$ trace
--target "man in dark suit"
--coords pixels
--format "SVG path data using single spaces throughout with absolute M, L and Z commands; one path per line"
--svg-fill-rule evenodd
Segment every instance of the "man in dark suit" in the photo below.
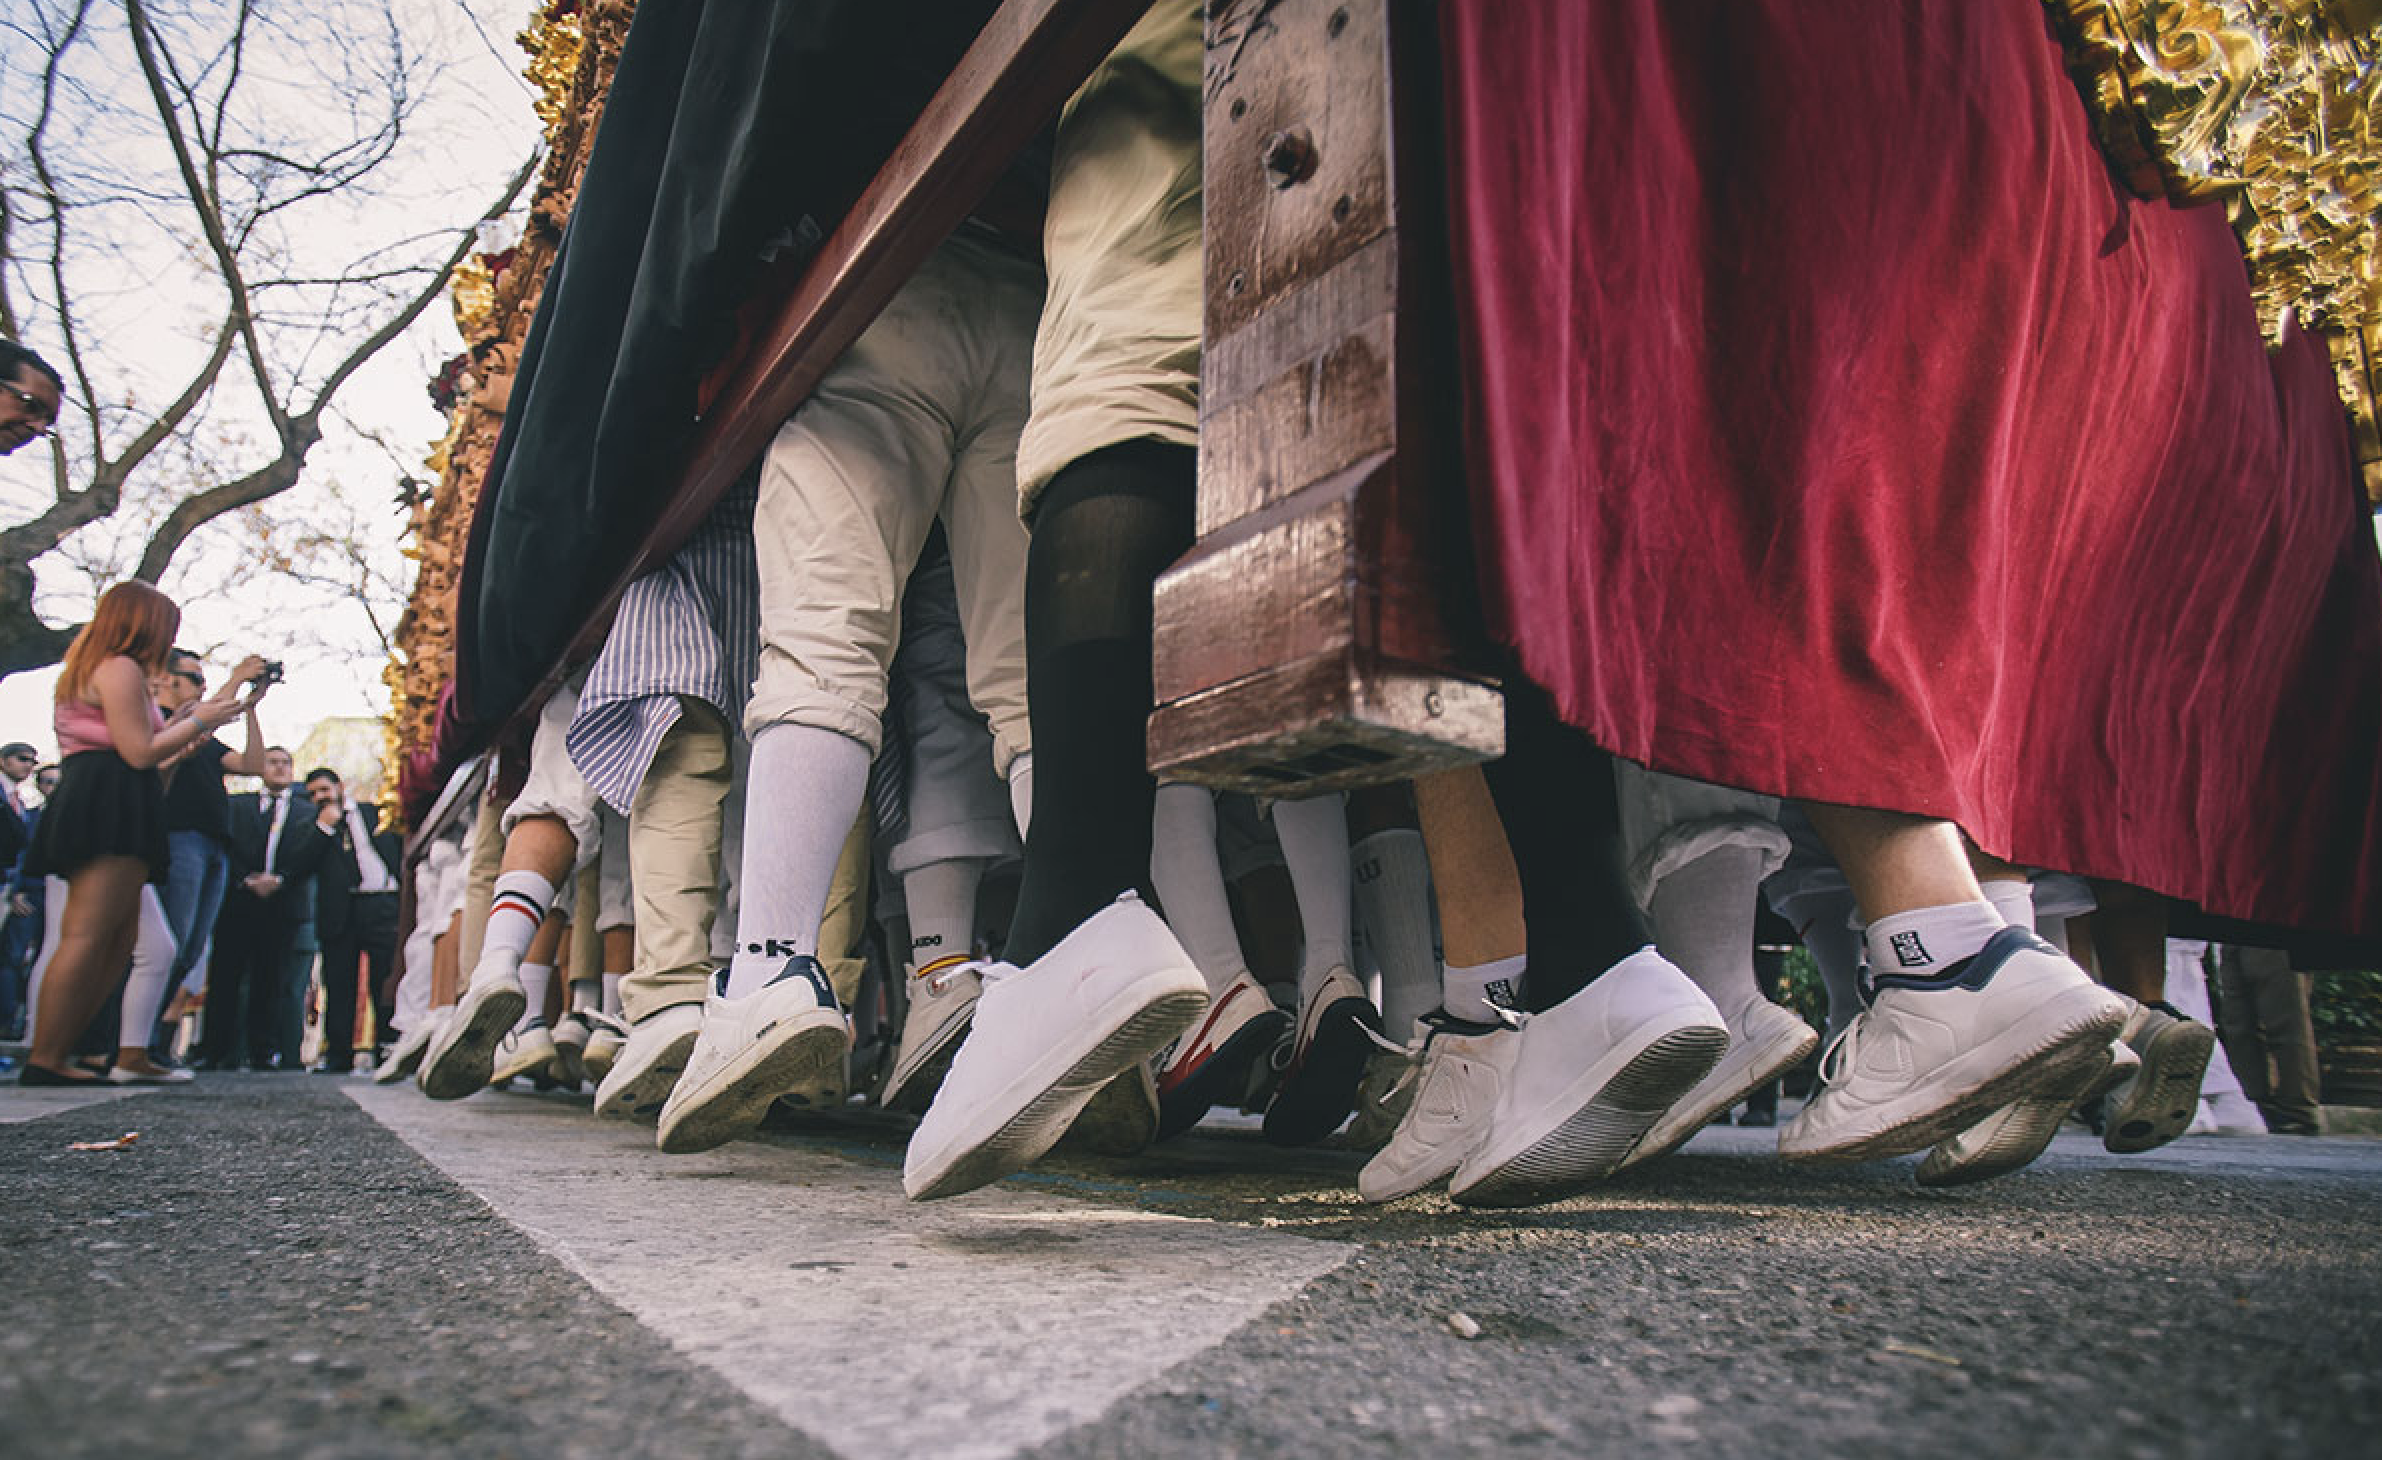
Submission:
M 357 971 L 361 960 L 369 965 L 369 986 L 375 1017 L 375 1057 L 390 1039 L 394 989 L 392 976 L 398 919 L 398 872 L 402 866 L 402 839 L 379 826 L 378 808 L 349 800 L 338 773 L 324 766 L 309 772 L 304 786 L 319 810 L 318 825 L 332 845 L 319 864 L 315 892 L 316 933 L 322 951 L 323 1043 L 317 1073 L 347 1073 L 353 1065 L 357 1003 Z
M 311 906 L 311 875 L 335 842 L 318 829 L 319 811 L 293 788 L 294 761 L 288 749 L 269 746 L 264 755 L 263 791 L 230 796 L 230 883 L 218 918 L 208 980 L 202 1062 L 206 1068 L 294 1069 L 300 1056 L 287 1012 L 292 1002 L 284 974 L 290 941 Z

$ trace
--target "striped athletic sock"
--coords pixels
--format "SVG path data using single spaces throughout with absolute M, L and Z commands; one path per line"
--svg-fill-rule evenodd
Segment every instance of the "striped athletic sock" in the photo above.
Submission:
M 483 966 L 500 957 L 516 963 L 527 950 L 555 897 L 555 885 L 534 871 L 518 870 L 502 873 L 497 879 L 482 943 L 481 962 Z

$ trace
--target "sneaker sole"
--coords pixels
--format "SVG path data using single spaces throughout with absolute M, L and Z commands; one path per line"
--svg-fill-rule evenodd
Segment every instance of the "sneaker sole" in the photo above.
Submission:
M 446 1028 L 433 1040 L 420 1067 L 418 1082 L 424 1093 L 434 1100 L 454 1100 L 468 1097 L 489 1083 L 498 1046 L 527 1008 L 526 994 L 516 986 L 502 986 L 478 995 L 467 994 Z
M 600 1094 L 596 1110 L 598 1116 L 645 1120 L 658 1117 L 686 1066 L 699 1036 L 699 1028 L 694 1026 L 659 1048 L 643 1069 L 634 1072 L 608 1095 Z M 620 1072 L 617 1060 L 612 1075 Z
M 373 1082 L 377 1085 L 392 1084 L 414 1073 L 419 1067 L 427 1052 L 430 1041 L 425 1040 L 421 1045 L 385 1062 L 373 1072 Z
M 680 1081 L 662 1111 L 656 1146 L 667 1154 L 689 1154 L 717 1148 L 754 1130 L 781 1095 L 822 1084 L 828 1071 L 838 1072 L 850 1041 L 840 1019 L 780 1030 L 781 1037 L 756 1040 L 708 1080 L 703 1088 L 691 1091 Z
M 1546 1130 L 1525 1130 L 1463 1164 L 1481 1168 L 1478 1176 L 1467 1178 L 1460 1166 L 1450 1196 L 1457 1204 L 1472 1207 L 1518 1207 L 1544 1204 L 1578 1194 L 1613 1172 L 1676 1101 L 1706 1077 L 1724 1056 L 1730 1039 L 1724 1027 L 1694 1026 L 1659 1035 L 1609 1073 L 1594 1066 L 1546 1108 L 1571 1110 Z
M 550 1064 L 551 1076 L 565 1087 L 575 1089 L 585 1081 L 584 1042 L 566 1041 L 558 1038 L 554 1041 L 555 1052 Z
M 906 1045 L 879 1101 L 883 1107 L 921 1112 L 931 1102 L 951 1059 L 972 1024 L 973 1000 L 954 1017 L 931 1032 L 919 1045 L 915 1061 Z
M 1200 1064 L 1158 1095 L 1159 1114 L 1156 1141 L 1169 1140 L 1196 1126 L 1215 1105 L 1236 1102 L 1248 1085 L 1250 1070 L 1256 1060 L 1267 1056 L 1290 1026 L 1289 1016 L 1275 1008 L 1254 1016 L 1231 1034 Z
M 2200 1088 L 2215 1045 L 2214 1032 L 2197 1022 L 2179 1021 L 2162 1029 L 2138 1052 L 2142 1067 L 2106 1115 L 2103 1145 L 2111 1153 L 2140 1153 L 2167 1144 L 2183 1134 L 2197 1112 Z
M 985 1137 L 944 1158 L 923 1163 L 919 1183 L 907 1192 L 912 1200 L 930 1200 L 960 1194 L 989 1184 L 1028 1165 L 1048 1152 L 1105 1083 L 1134 1064 L 1152 1058 L 1204 1012 L 1209 1001 L 1204 990 L 1168 993 L 1133 1010 L 1087 1050 L 1066 1060 L 1055 1079 L 1030 1072 L 1011 1083 L 991 1105 L 995 1110 L 1016 1101 L 1019 1107 Z
M 1956 1094 L 1928 1085 L 1908 1093 L 1901 1104 L 1909 1112 L 1824 1149 L 1795 1149 L 1788 1142 L 1793 1126 L 1782 1132 L 1780 1156 L 1786 1161 L 1816 1164 L 1848 1164 L 1909 1154 L 1960 1135 L 2000 1108 L 2071 1085 L 2106 1056 L 2106 1048 L 2124 1022 L 2124 1010 L 2096 988 L 2070 990 L 2059 1002 L 2075 1006 L 2058 1026 L 1979 1085 Z
M 1152 1078 L 1145 1063 L 1123 1071 L 1106 1082 L 1071 1123 L 1058 1145 L 1112 1158 L 1129 1157 L 1146 1150 L 1156 1140 L 1160 1111 Z
M 2090 1066 L 2069 1089 L 2020 1101 L 1985 1118 L 1998 1126 L 1972 1151 L 1963 1154 L 1956 1147 L 1978 1127 L 1932 1149 L 1917 1170 L 1917 1183 L 1923 1187 L 1944 1188 L 1973 1184 L 2013 1173 L 2038 1160 L 2075 1106 L 2111 1089 L 2116 1071 L 2115 1062 L 2104 1060 L 2097 1069 Z
M 491 1087 L 503 1084 L 516 1077 L 532 1076 L 545 1071 L 555 1060 L 554 1050 L 538 1050 L 533 1046 L 526 1050 L 518 1051 L 503 1063 L 492 1065 L 488 1083 Z
M 1705 1081 L 1715 1081 L 1727 1075 L 1726 1082 L 1692 1090 L 1657 1122 L 1617 1169 L 1627 1169 L 1676 1151 L 1720 1115 L 1803 1061 L 1819 1043 L 1819 1034 L 1806 1026 L 1799 1034 L 1781 1027 L 1780 1036 L 1759 1049 L 1731 1044 L 1730 1055 L 1745 1047 L 1748 1056 L 1734 1072 L 1728 1069 L 1730 1058 L 1726 1053 Z
M 619 1046 L 607 1047 L 592 1041 L 581 1057 L 582 1070 L 587 1083 L 599 1086 L 610 1073 L 617 1059 Z
M 1262 1131 L 1266 1140 L 1276 1146 L 1299 1147 L 1319 1142 L 1339 1128 L 1353 1112 L 1366 1063 L 1379 1046 L 1364 1032 L 1368 1027 L 1378 1031 L 1378 1016 L 1367 999 L 1343 998 L 1319 1017 L 1314 1038 L 1295 1069 L 1285 1074 L 1265 1112 Z

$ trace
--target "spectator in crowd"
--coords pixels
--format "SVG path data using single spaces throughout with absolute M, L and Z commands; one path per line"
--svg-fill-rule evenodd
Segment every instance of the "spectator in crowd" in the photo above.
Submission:
M 2257 1106 L 2271 1133 L 2312 1137 L 2320 1133 L 2320 1073 L 2310 1008 L 2312 976 L 2295 971 L 2287 954 L 2279 950 L 2226 945 L 2219 949 L 2216 967 L 2219 1030 L 2242 1089 Z
M 166 820 L 170 866 L 162 898 L 176 948 L 171 974 L 176 992 L 173 1012 L 161 1022 L 160 1040 L 152 1042 L 152 1056 L 163 1056 L 163 1026 L 173 1024 L 203 985 L 202 962 L 225 893 L 230 865 L 230 806 L 223 779 L 228 774 L 256 776 L 263 772 L 266 750 L 254 707 L 273 681 L 262 678 L 246 703 L 246 744 L 238 755 L 213 735 L 199 742 L 174 773 L 167 787 Z M 205 692 L 204 665 L 197 655 L 176 647 L 166 671 L 156 682 L 157 701 L 170 722 L 189 714 Z
M 0 455 L 8 455 L 27 444 L 52 433 L 62 399 L 63 381 L 56 369 L 14 340 L 0 339 Z
M 262 791 L 230 798 L 230 881 L 215 930 L 215 950 L 208 978 L 202 1068 L 295 1068 L 299 1048 L 284 1011 L 295 1008 L 303 992 L 285 987 L 286 969 L 299 925 L 311 920 L 310 876 L 332 842 L 321 835 L 299 835 L 312 819 L 293 786 L 294 761 L 287 748 L 267 747 L 261 772 Z
M 316 830 L 327 845 L 321 855 L 314 888 L 315 924 L 322 954 L 323 1030 L 317 1073 L 347 1073 L 352 1068 L 356 1033 L 356 978 L 360 959 L 368 964 L 375 1023 L 373 1038 L 376 1056 L 390 1038 L 398 905 L 397 871 L 402 865 L 402 842 L 393 831 L 381 830 L 378 808 L 351 800 L 339 774 L 327 766 L 309 771 L 304 785 L 318 812 Z
M 0 863 L 9 869 L 0 886 L 5 907 L 0 907 L 0 1035 L 17 1038 L 22 1032 L 25 984 L 41 931 L 40 878 L 23 876 L 22 857 L 28 846 L 39 811 L 22 797 L 27 781 L 37 773 L 38 753 L 23 741 L 0 746 L 0 787 L 4 787 L 7 814 L 0 817 Z

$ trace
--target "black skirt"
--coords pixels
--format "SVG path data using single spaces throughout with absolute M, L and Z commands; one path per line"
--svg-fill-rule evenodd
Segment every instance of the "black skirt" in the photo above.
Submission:
M 132 856 L 147 862 L 149 883 L 161 884 L 167 880 L 169 861 L 162 775 L 156 770 L 136 770 L 110 749 L 76 753 L 63 762 L 57 788 L 43 807 L 26 860 L 30 874 L 67 878 L 91 860 L 104 856 Z

